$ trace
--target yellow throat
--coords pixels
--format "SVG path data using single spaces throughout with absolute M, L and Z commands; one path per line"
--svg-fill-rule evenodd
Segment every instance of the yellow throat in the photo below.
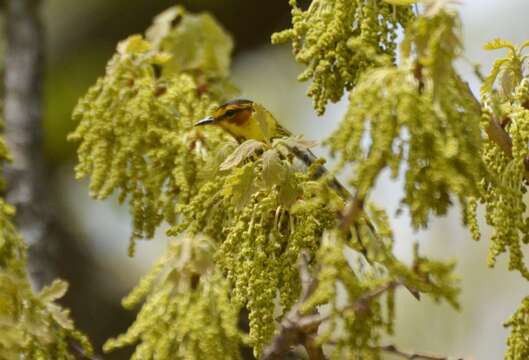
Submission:
M 229 133 L 240 142 L 251 139 L 263 142 L 268 142 L 275 137 L 288 136 L 291 134 L 282 127 L 279 124 L 272 114 L 261 105 L 250 100 L 238 99 L 223 104 L 216 109 L 211 116 L 201 120 L 194 125 L 197 126 L 212 124 L 219 126 Z

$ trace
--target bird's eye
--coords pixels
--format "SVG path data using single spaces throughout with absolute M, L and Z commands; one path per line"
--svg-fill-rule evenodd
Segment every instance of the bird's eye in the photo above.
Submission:
M 234 114 L 235 116 L 236 111 L 232 109 L 227 111 L 226 111 L 225 115 L 229 117 L 233 116 Z

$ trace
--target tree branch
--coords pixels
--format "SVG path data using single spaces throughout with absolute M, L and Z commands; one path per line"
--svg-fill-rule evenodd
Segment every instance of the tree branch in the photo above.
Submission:
M 505 130 L 501 123 L 495 117 L 491 117 L 488 127 L 485 129 L 489 139 L 497 144 L 508 157 L 512 157 L 512 141 L 509 135 Z M 456 84 L 460 89 L 468 94 L 469 98 L 474 104 L 476 111 L 481 113 L 482 109 L 481 103 L 479 101 L 473 93 L 468 83 L 461 79 L 459 75 L 455 75 Z
M 354 224 L 357 219 L 363 211 L 364 200 L 357 195 L 356 194 L 346 205 L 341 216 L 340 223 L 339 227 L 341 231 L 345 233 L 349 233 L 351 225 Z
M 307 299 L 317 286 L 317 281 L 314 277 L 310 275 L 308 268 L 309 257 L 306 251 L 302 251 L 299 263 L 299 269 L 302 285 L 302 292 L 301 300 L 293 305 L 280 324 L 280 329 L 277 335 L 273 339 L 271 343 L 264 351 L 261 360 L 272 360 L 284 358 L 284 354 L 288 353 L 296 345 L 303 344 L 306 350 L 310 360 L 321 360 L 326 359 L 321 347 L 315 340 L 317 335 L 317 331 L 321 323 L 329 319 L 331 315 L 321 315 L 317 313 L 306 315 L 301 315 L 299 311 L 302 303 Z M 345 307 L 342 311 L 354 310 L 357 314 L 367 311 L 370 302 L 377 298 L 387 291 L 402 284 L 396 281 L 391 281 L 378 288 L 366 293 L 349 306 Z
M 407 352 L 400 350 L 394 345 L 379 346 L 379 350 L 399 356 L 405 359 L 414 360 L 449 360 L 449 358 L 419 353 L 413 353 Z M 462 358 L 457 358 L 457 360 L 465 360 Z
M 5 173 L 8 184 L 6 199 L 17 208 L 16 223 L 23 237 L 30 247 L 30 271 L 33 280 L 39 288 L 43 281 L 50 279 L 48 264 L 36 264 L 32 256 L 39 262 L 47 256 L 41 256 L 45 249 L 44 239 L 49 221 L 49 213 L 44 198 L 47 189 L 44 183 L 44 169 L 42 151 L 42 81 L 43 55 L 43 30 L 39 14 L 41 0 L 8 0 L 7 4 L 6 21 L 6 34 L 7 40 L 5 70 L 5 110 L 4 108 L 6 142 L 13 157 L 13 163 L 6 166 Z

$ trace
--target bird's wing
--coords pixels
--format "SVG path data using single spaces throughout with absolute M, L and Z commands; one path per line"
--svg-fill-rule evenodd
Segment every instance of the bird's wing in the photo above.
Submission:
M 292 136 L 292 133 L 288 130 L 286 129 L 277 122 L 276 123 L 275 137 L 288 137 Z
M 311 150 L 307 149 L 301 149 L 295 146 L 290 147 L 290 151 L 300 160 L 308 167 L 316 161 L 317 157 Z M 342 199 L 346 200 L 351 197 L 351 193 L 334 177 L 330 181 L 330 185 L 337 193 Z M 329 172 L 325 166 L 321 165 L 314 174 L 314 179 L 318 179 Z

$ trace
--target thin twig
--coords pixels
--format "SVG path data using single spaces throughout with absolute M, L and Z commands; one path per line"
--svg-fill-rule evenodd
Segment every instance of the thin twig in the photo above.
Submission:
M 512 157 L 512 141 L 509 135 L 505 130 L 500 121 L 494 117 L 491 117 L 488 127 L 485 129 L 489 139 L 496 143 L 508 157 Z M 482 106 L 478 99 L 475 96 L 470 88 L 469 84 L 462 79 L 457 75 L 455 75 L 456 84 L 462 92 L 467 94 L 469 99 L 474 103 L 475 111 L 481 113 Z
M 306 315 L 301 315 L 299 311 L 301 302 L 297 302 L 291 309 L 280 324 L 280 329 L 277 335 L 273 338 L 272 342 L 265 350 L 261 359 L 262 360 L 280 359 L 296 345 L 301 344 L 305 347 L 309 355 L 309 359 L 314 360 L 325 359 L 321 346 L 314 341 L 319 326 L 324 322 L 330 319 L 333 314 L 323 315 L 317 313 Z M 360 297 L 352 304 L 340 310 L 344 313 L 351 310 L 358 314 L 364 313 L 369 307 L 369 303 L 391 289 L 393 289 L 402 284 L 396 281 L 391 281 L 386 284 L 365 294 Z M 300 274 L 306 274 L 308 270 L 307 256 L 300 256 Z M 315 287 L 313 279 L 306 289 Z M 305 297 L 307 295 L 306 291 L 302 290 Z
M 338 310 L 338 314 L 345 314 L 352 310 L 357 314 L 361 314 L 366 312 L 369 308 L 370 302 L 376 299 L 388 291 L 404 285 L 402 283 L 395 281 L 391 281 L 378 288 L 366 293 L 361 296 L 353 303 L 343 308 Z M 313 327 L 322 323 L 330 319 L 334 315 L 329 313 L 328 315 L 309 318 L 304 319 L 303 324 L 308 327 Z
M 322 346 L 317 341 L 317 334 L 313 333 L 314 334 L 305 335 L 305 337 L 303 345 L 307 352 L 309 359 L 310 360 L 325 360 L 326 358 L 323 351 Z
M 352 200 L 348 202 L 342 214 L 340 224 L 339 226 L 340 230 L 347 233 L 352 225 L 356 221 L 363 211 L 364 199 L 356 195 Z
M 379 350 L 399 356 L 405 359 L 414 360 L 449 360 L 449 358 L 447 357 L 430 355 L 428 354 L 414 352 L 414 353 L 410 352 L 406 352 L 398 349 L 395 345 L 385 345 L 387 346 L 382 346 L 378 348 Z M 457 358 L 457 360 L 465 360 L 462 358 Z

